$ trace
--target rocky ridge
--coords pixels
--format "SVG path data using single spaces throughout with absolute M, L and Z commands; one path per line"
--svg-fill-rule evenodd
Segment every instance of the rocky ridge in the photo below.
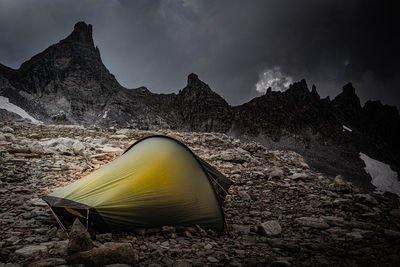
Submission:
M 241 266 L 318 266 L 322 265 L 355 266 L 395 266 L 400 260 L 400 200 L 390 195 L 379 195 L 369 192 L 350 183 L 340 176 L 332 178 L 312 170 L 298 153 L 279 150 L 270 150 L 258 143 L 240 141 L 224 134 L 214 133 L 179 132 L 167 130 L 147 131 L 132 129 L 114 129 L 93 127 L 36 125 L 26 122 L 8 122 L 0 123 L 0 266 L 53 266 L 82 263 L 88 266 L 101 266 L 111 264 L 121 264 L 143 266 L 220 266 L 224 265 Z M 137 139 L 152 134 L 165 134 L 183 141 L 198 155 L 216 167 L 234 181 L 224 203 L 224 207 L 229 231 L 219 235 L 212 231 L 195 226 L 188 227 L 170 226 L 148 229 L 138 229 L 129 233 L 97 233 L 90 230 L 89 235 L 79 223 L 66 224 L 70 234 L 70 240 L 61 229 L 40 197 L 77 179 L 112 160 Z

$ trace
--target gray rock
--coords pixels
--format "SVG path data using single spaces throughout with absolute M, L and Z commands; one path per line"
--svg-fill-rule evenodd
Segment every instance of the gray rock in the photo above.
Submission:
M 69 149 L 66 145 L 62 144 L 58 144 L 55 146 L 55 150 L 59 152 L 61 154 L 66 154 L 64 155 L 72 154 L 70 148 Z
M 170 243 L 167 241 L 165 241 L 160 244 L 160 245 L 165 247 L 169 247 Z
M 343 226 L 344 222 L 344 218 L 340 217 L 332 216 L 321 216 L 322 219 L 326 221 L 329 225 L 336 226 Z
M 28 265 L 28 267 L 51 267 L 65 264 L 67 263 L 65 259 L 59 258 L 46 258 L 48 259 L 43 259 L 36 261 L 33 262 Z
M 204 247 L 204 249 L 208 250 L 213 248 L 214 247 L 210 244 L 206 244 Z
M 284 173 L 283 172 L 280 168 L 274 167 L 269 173 L 269 177 L 272 178 L 278 178 L 282 179 L 284 177 Z
M 304 180 L 303 181 L 307 179 L 308 179 L 308 175 L 304 173 L 295 173 L 287 177 L 289 178 L 296 181 L 300 180 Z
M 75 220 L 71 229 L 69 237 L 68 250 L 71 252 L 78 252 L 85 251 L 89 250 L 93 248 L 93 244 L 90 235 L 87 231 L 86 229 L 79 220 L 80 219 L 75 219 Z
M 74 254 L 68 257 L 67 260 L 68 264 L 76 264 L 80 263 L 86 266 L 102 266 L 110 264 L 127 264 L 134 265 L 138 260 L 138 255 L 130 243 L 106 243 L 98 248 L 94 248 L 88 251 L 80 252 Z
M 268 221 L 261 223 L 258 227 L 259 232 L 263 235 L 270 236 L 279 235 L 282 231 L 282 229 L 278 221 L 274 220 L 269 220 L 271 221 Z
M 355 231 L 354 232 L 346 233 L 346 236 L 354 239 L 362 239 L 363 237 L 361 232 Z
M 29 149 L 32 153 L 43 154 L 45 153 L 45 151 L 42 145 L 38 142 L 35 142 L 30 145 L 29 144 Z
M 162 233 L 175 233 L 176 231 L 176 227 L 172 226 L 163 226 L 161 229 Z
M 248 225 L 241 225 L 233 224 L 232 227 L 236 232 L 245 233 L 243 234 L 248 234 L 250 231 L 250 226 Z
M 251 197 L 247 192 L 243 191 L 239 191 L 239 193 L 238 193 L 240 197 L 244 199 L 245 200 L 251 200 Z
M 330 190 L 336 192 L 343 192 L 341 193 L 351 192 L 352 188 L 352 187 L 351 183 L 345 181 L 345 179 L 340 175 L 339 175 L 335 177 L 333 183 L 330 184 L 329 187 Z
M 81 142 L 77 140 L 76 139 L 72 146 L 72 149 L 75 155 L 79 155 L 83 154 L 83 153 L 85 149 L 85 147 L 82 142 Z
M 103 234 L 97 234 L 96 236 L 96 240 L 103 243 L 112 241 L 112 233 L 105 233 Z
M 301 218 L 297 218 L 296 221 L 298 224 L 302 226 L 316 228 L 321 229 L 325 229 L 329 228 L 329 226 L 325 220 L 321 218 L 307 217 L 299 217 Z
M 8 126 L 5 126 L 1 128 L 0 131 L 1 131 L 5 133 L 10 133 L 14 132 L 14 128 L 13 130 L 12 128 Z
M 354 196 L 356 201 L 367 205 L 370 206 L 374 206 L 378 205 L 378 201 L 373 197 L 369 194 L 355 194 Z
M 25 258 L 36 258 L 44 256 L 48 253 L 48 250 L 46 246 L 40 245 L 30 245 L 17 250 L 14 253 L 15 256 Z
M 210 256 L 207 258 L 208 262 L 213 263 L 217 263 L 220 261 L 214 257 Z
M 395 217 L 400 218 L 400 209 L 394 209 L 390 211 L 390 214 Z
M 128 135 L 132 133 L 133 131 L 134 130 L 130 129 L 122 128 L 124 129 L 120 129 L 116 131 L 116 134 L 119 135 Z
M 106 153 L 122 153 L 123 151 L 122 149 L 114 147 L 110 145 L 105 145 L 105 146 L 101 148 L 101 152 L 102 151 Z
M 400 239 L 400 232 L 398 231 L 391 230 L 389 229 L 385 229 L 384 231 L 385 235 L 386 235 L 392 238 L 399 239 Z
M 15 141 L 15 136 L 13 134 L 9 133 L 6 133 L 2 135 L 5 140 L 10 141 Z
M 123 134 L 119 134 L 115 135 L 111 135 L 110 138 L 113 139 L 128 139 L 128 136 L 127 136 Z

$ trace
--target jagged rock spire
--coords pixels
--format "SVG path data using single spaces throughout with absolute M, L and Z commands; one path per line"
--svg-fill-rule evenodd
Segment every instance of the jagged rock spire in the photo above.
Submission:
M 342 89 L 343 93 L 347 94 L 348 95 L 356 95 L 355 90 L 355 89 L 350 81 L 349 83 L 345 84 L 347 85 L 344 85 Z
M 355 91 L 355 89 L 352 84 L 353 83 L 347 83 L 344 87 L 343 85 L 342 92 L 338 95 L 337 95 L 333 101 L 335 105 L 336 106 L 341 109 L 347 109 L 350 107 L 358 111 L 362 109 L 361 108 L 360 100 Z
M 318 93 L 315 85 L 313 83 L 312 87 L 311 94 L 314 98 L 319 99 L 320 99 L 320 97 Z
M 92 26 L 91 24 L 87 24 L 83 21 L 79 21 L 81 22 L 76 23 L 73 32 L 63 41 L 69 41 L 88 44 L 94 46 L 93 38 L 92 33 Z
M 203 82 L 197 77 L 199 76 L 193 73 L 192 73 L 188 75 L 187 82 L 187 86 L 190 86 L 188 87 L 199 84 L 203 84 Z

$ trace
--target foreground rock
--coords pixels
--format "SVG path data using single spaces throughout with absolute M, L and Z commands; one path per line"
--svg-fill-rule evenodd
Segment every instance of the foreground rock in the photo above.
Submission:
M 134 265 L 138 260 L 138 256 L 137 252 L 133 249 L 132 245 L 128 243 L 106 243 L 97 248 L 94 248 L 88 251 L 82 252 L 77 253 L 72 255 L 67 258 L 67 262 L 70 264 L 83 264 L 86 266 L 103 266 L 109 264 L 115 264 L 117 263 Z
M 281 227 L 278 221 L 274 220 L 273 220 L 262 223 L 259 227 L 259 230 L 261 234 L 268 236 L 272 236 L 280 234 L 282 231 Z
M 93 248 L 93 244 L 90 235 L 87 231 L 86 229 L 79 220 L 80 219 L 75 219 L 74 223 L 73 224 L 69 235 L 69 239 L 68 248 L 70 252 L 80 252 L 89 250 Z
M 47 247 L 42 245 L 30 245 L 32 246 L 27 246 L 23 248 L 19 249 L 15 251 L 14 256 L 17 258 L 30 259 L 34 259 L 42 257 L 44 257 L 47 255 L 48 251 Z

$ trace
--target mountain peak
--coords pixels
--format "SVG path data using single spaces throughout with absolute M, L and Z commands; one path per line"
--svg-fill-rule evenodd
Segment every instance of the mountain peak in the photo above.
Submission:
M 192 86 L 194 85 L 204 83 L 199 79 L 197 74 L 192 73 L 188 75 L 187 82 L 187 86 Z
M 305 79 L 300 80 L 302 81 L 295 82 L 289 86 L 289 88 L 286 92 L 290 93 L 291 94 L 296 97 L 302 97 L 300 98 L 307 97 L 308 97 L 310 93 L 307 83 L 306 83 Z
M 92 26 L 91 24 L 87 24 L 83 21 L 79 21 L 81 22 L 77 22 L 74 26 L 74 28 L 73 32 L 63 41 L 70 41 L 75 42 L 88 44 L 94 46 L 93 38 L 92 33 Z
M 295 90 L 305 91 L 309 92 L 308 87 L 308 86 L 305 79 L 303 79 L 297 82 L 295 82 L 289 86 L 289 91 L 290 89 Z
M 344 94 L 349 95 L 356 95 L 355 90 L 355 89 L 350 81 L 348 84 L 347 82 L 347 84 L 343 86 L 342 90 Z
M 318 93 L 315 85 L 312 85 L 312 88 L 311 95 L 317 99 L 320 99 L 320 97 Z
M 337 106 L 343 106 L 350 105 L 357 108 L 357 109 L 361 109 L 360 101 L 355 91 L 355 89 L 352 84 L 350 82 L 343 86 L 342 91 L 340 94 L 335 97 L 334 102 Z

